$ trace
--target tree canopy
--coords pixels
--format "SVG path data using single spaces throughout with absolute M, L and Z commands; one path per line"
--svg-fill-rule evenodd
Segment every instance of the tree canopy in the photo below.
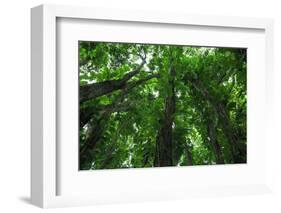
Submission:
M 135 44 L 79 41 L 79 101 L 80 109 L 79 118 L 80 136 L 79 145 L 80 149 L 79 160 L 81 170 L 98 169 L 134 168 L 173 166 L 200 165 L 246 163 L 246 102 L 246 66 L 247 50 L 240 48 L 229 48 L 199 47 L 172 45 Z

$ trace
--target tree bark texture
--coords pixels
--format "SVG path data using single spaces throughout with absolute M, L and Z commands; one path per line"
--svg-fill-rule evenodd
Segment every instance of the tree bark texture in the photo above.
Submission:
M 170 74 L 171 78 L 169 80 L 169 89 L 167 97 L 165 99 L 165 103 L 164 114 L 163 119 L 160 119 L 160 124 L 161 126 L 158 132 L 156 140 L 156 149 L 154 165 L 158 167 L 167 166 L 171 166 L 173 165 L 172 150 L 172 127 L 176 108 L 175 87 L 174 83 L 175 75 L 176 74 L 175 70 L 172 66 L 170 69 Z

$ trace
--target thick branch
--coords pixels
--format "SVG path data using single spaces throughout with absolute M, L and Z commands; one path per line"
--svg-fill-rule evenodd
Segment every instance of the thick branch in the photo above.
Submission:
M 125 111 L 134 106 L 136 102 L 128 102 L 130 101 L 123 102 L 124 99 L 129 92 L 134 88 L 153 78 L 159 77 L 159 74 L 153 74 L 155 75 L 150 75 L 144 78 L 126 85 L 128 86 L 122 90 L 121 93 L 113 103 L 104 107 L 105 108 L 100 111 L 100 117 L 94 125 L 90 128 L 86 138 L 86 140 L 83 147 L 81 147 L 80 152 L 80 156 L 84 156 L 81 160 L 82 165 L 84 163 L 83 162 L 86 158 L 88 154 L 88 151 L 94 149 L 97 143 L 100 139 L 104 130 L 106 127 L 107 121 L 110 115 L 114 112 L 121 111 Z M 85 122 L 87 119 L 89 123 L 89 121 L 94 112 L 90 113 L 89 112 L 87 117 L 83 117 L 83 122 L 80 121 L 80 125 L 82 122 L 85 126 Z M 86 114 L 88 113 L 83 113 Z M 82 117 L 81 115 L 80 118 Z
M 139 73 L 145 62 L 143 61 L 136 69 L 124 75 L 125 76 L 121 79 L 115 80 L 109 80 L 101 82 L 95 83 L 90 84 L 86 85 L 80 87 L 80 103 L 91 99 L 96 98 L 100 96 L 105 95 L 117 90 L 122 89 L 126 86 L 127 81 L 131 79 L 134 76 Z
M 80 114 L 80 128 L 84 126 L 85 124 L 89 122 L 94 113 L 98 111 L 105 111 L 109 109 L 109 107 L 117 107 L 113 104 L 105 106 L 104 105 L 103 109 L 100 108 L 88 107 L 84 109 L 81 109 Z M 128 93 L 130 92 L 130 90 L 140 85 L 153 78 L 159 78 L 159 74 L 152 74 L 154 75 L 150 75 L 142 79 L 138 80 L 134 82 L 127 83 L 126 86 L 122 92 L 118 99 L 120 100 L 121 99 Z M 118 100 L 116 101 L 120 102 Z

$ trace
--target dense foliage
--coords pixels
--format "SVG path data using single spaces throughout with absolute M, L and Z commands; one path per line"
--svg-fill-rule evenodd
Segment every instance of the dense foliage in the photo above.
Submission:
M 80 42 L 79 43 L 80 111 L 80 144 L 80 169 L 95 169 L 132 168 L 167 166 L 202 165 L 240 163 L 246 163 L 246 49 L 230 48 L 191 47 L 187 46 L 88 42 Z

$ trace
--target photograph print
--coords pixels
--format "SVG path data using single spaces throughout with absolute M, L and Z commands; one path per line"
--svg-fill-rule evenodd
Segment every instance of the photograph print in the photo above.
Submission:
M 185 166 L 231 164 L 247 163 L 247 48 L 203 47 L 182 45 L 148 44 L 78 41 L 79 55 L 79 170 L 117 169 L 128 168 L 176 167 Z

